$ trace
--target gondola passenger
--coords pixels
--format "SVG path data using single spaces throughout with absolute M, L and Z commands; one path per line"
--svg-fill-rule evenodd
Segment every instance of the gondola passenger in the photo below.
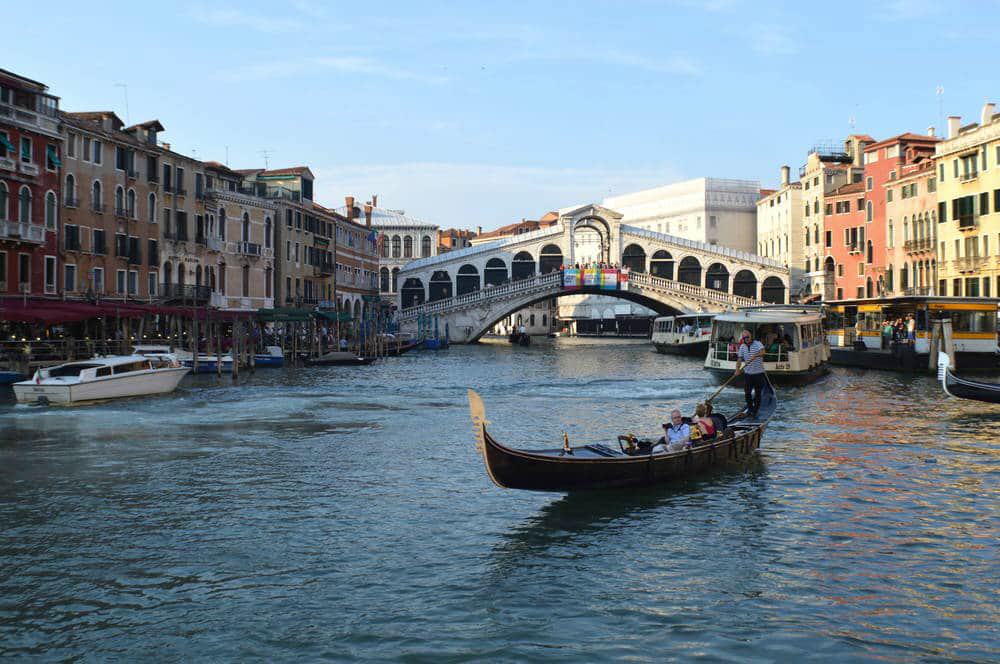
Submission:
M 700 442 L 706 442 L 715 438 L 717 431 L 716 424 L 710 416 L 710 405 L 708 408 L 704 403 L 699 403 L 696 408 L 695 416 L 691 418 L 691 425 L 698 427 L 701 434 L 700 438 Z
M 653 454 L 658 453 L 679 451 L 684 449 L 690 445 L 691 429 L 689 425 L 685 423 L 680 411 L 675 409 L 671 413 L 671 422 L 663 424 L 665 434 L 652 449 Z

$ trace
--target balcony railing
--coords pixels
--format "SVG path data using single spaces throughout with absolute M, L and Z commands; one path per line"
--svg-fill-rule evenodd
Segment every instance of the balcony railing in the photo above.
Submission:
M 138 178 L 139 174 L 137 170 L 133 168 L 126 169 L 127 178 L 131 180 L 135 180 Z
M 171 231 L 165 231 L 163 235 L 165 239 L 177 242 L 187 242 L 189 238 L 186 228 L 178 228 Z
M 978 176 L 978 171 L 973 171 L 965 172 L 960 175 L 959 179 L 963 182 L 967 182 L 976 179 Z
M 959 230 L 972 230 L 978 228 L 978 220 L 971 215 L 966 215 L 964 216 L 960 216 L 957 218 Z
M 223 242 L 220 238 L 211 236 L 207 238 L 207 246 L 210 251 L 221 252 L 223 246 Z
M 23 242 L 39 243 L 43 243 L 45 238 L 45 227 L 38 225 L 21 223 L 13 221 L 0 221 L 0 238 L 16 240 Z
M 956 259 L 953 262 L 954 269 L 959 272 L 972 272 L 977 271 L 983 267 L 988 259 L 987 257 L 981 256 L 968 256 Z
M 314 276 L 328 276 L 333 274 L 335 270 L 335 266 L 333 262 L 324 261 L 319 264 L 314 266 Z
M 16 162 L 14 159 L 5 157 L 0 157 L 0 170 L 4 170 L 13 172 L 16 171 Z
M 931 289 L 928 285 L 923 287 L 912 287 L 903 289 L 903 294 L 906 296 L 925 296 L 930 295 Z
M 207 304 L 211 296 L 211 289 L 207 286 L 202 286 L 182 284 L 160 283 L 159 298 L 166 302 L 182 302 L 196 304 Z
M 92 202 L 91 206 L 91 210 L 96 213 L 101 214 L 105 211 L 106 205 L 100 202 Z
M 934 248 L 934 240 L 930 238 L 921 238 L 923 239 L 907 240 L 904 244 L 904 250 L 909 253 L 912 253 L 931 250 Z
M 116 205 L 115 208 L 115 216 L 119 218 L 126 218 L 129 216 L 128 211 L 125 207 L 121 207 Z
M 17 123 L 46 131 L 52 134 L 57 134 L 59 126 L 58 120 L 43 113 L 38 113 L 6 103 L 0 103 L 0 117 L 9 118 Z
M 260 257 L 261 253 L 261 245 L 256 243 L 242 241 L 236 243 L 236 253 L 247 256 L 256 257 Z
M 175 194 L 179 196 L 186 196 L 187 192 L 185 188 L 178 187 L 174 189 Z
M 37 165 L 35 164 L 21 162 L 19 165 L 19 168 L 22 173 L 29 175 L 38 175 L 39 169 Z
M 159 183 L 159 178 L 157 175 L 151 174 L 147 176 L 147 182 L 151 184 L 158 185 Z

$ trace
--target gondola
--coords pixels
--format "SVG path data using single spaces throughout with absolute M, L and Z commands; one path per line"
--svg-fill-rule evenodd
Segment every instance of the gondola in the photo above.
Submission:
M 949 356 L 945 353 L 939 352 L 938 359 L 938 377 L 946 393 L 953 397 L 990 403 L 1000 403 L 1000 384 L 972 381 L 955 375 L 951 372 Z
M 332 352 L 322 356 L 306 358 L 305 363 L 310 366 L 361 366 L 368 365 L 374 362 L 377 358 L 359 356 L 346 352 Z
M 423 340 L 405 343 L 398 343 L 395 345 L 391 345 L 387 344 L 384 349 L 384 356 L 399 356 L 423 344 Z
M 499 442 L 489 433 L 482 399 L 475 391 L 469 389 L 470 412 L 477 438 L 477 448 L 482 454 L 489 477 L 498 487 L 528 490 L 562 492 L 642 486 L 690 477 L 713 468 L 744 463 L 755 456 L 765 429 L 775 410 L 777 403 L 773 387 L 768 383 L 762 393 L 761 406 L 756 416 L 727 422 L 714 439 L 683 451 L 652 454 L 647 445 L 644 452 L 630 454 L 619 444 L 596 443 L 578 446 L 537 450 L 514 449 Z
M 512 332 L 508 337 L 508 343 L 519 345 L 525 347 L 531 345 L 531 338 L 527 333 L 517 332 Z

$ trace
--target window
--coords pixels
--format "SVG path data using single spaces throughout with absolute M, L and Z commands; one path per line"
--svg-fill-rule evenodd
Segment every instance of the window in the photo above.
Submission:
M 81 156 L 84 162 L 89 162 L 92 160 L 92 143 L 90 137 L 83 137 L 82 142 L 82 151 Z
M 134 270 L 130 270 L 128 273 L 128 294 L 133 296 L 138 294 L 138 272 Z
M 422 257 L 429 257 L 431 254 L 431 241 L 430 237 L 425 235 L 422 239 L 421 246 L 421 253 Z
M 866 222 L 871 222 L 873 219 L 873 206 L 871 201 L 868 201 L 866 205 Z
M 858 198 L 856 201 L 856 210 L 859 211 L 863 210 L 865 206 L 864 207 L 865 199 L 863 198 Z
M 105 231 L 101 229 L 93 229 L 93 237 L 91 249 L 92 253 L 97 254 L 106 254 L 105 237 Z
M 286 241 L 286 261 L 291 261 L 292 259 L 291 246 L 291 242 L 290 241 Z
M 18 220 L 22 223 L 30 223 L 31 217 L 31 212 L 32 198 L 30 190 L 27 186 L 22 186 L 19 191 L 19 205 Z
M 20 161 L 23 163 L 32 163 L 32 142 L 30 138 L 22 137 L 20 140 L 21 149 L 20 150 Z
M 247 264 L 242 267 L 242 297 L 250 297 L 250 268 Z
M 825 232 L 825 246 L 828 247 L 832 247 L 832 231 L 828 230 L 826 231 Z
M 58 148 L 54 145 L 48 145 L 46 148 L 46 169 L 50 171 L 56 171 L 62 164 L 58 154 Z
M 828 216 L 833 214 L 833 204 L 829 203 L 828 202 L 825 206 L 825 215 L 829 215 Z M 839 207 L 839 202 L 838 205 Z
M 155 271 L 150 271 L 148 274 L 148 294 L 150 297 L 154 297 L 157 295 L 158 273 Z
M 871 191 L 873 188 L 873 178 L 869 175 L 866 179 L 866 191 Z
M 892 202 L 893 198 L 893 190 L 891 189 L 887 189 L 886 194 L 886 198 L 887 202 Z M 904 186 L 903 191 L 903 198 L 906 198 L 905 192 L 906 188 Z
M 57 201 L 55 193 L 51 191 L 46 193 L 45 202 L 45 227 L 51 230 L 55 230 L 57 223 Z
M 92 184 L 91 199 L 92 197 L 92 210 L 96 212 L 103 212 L 102 188 L 100 180 L 95 180 Z
M 104 269 L 102 268 L 98 267 L 92 269 L 93 279 L 93 288 L 94 292 L 99 294 L 105 292 Z
M 942 163 L 940 164 L 939 165 L 939 173 L 938 178 L 941 182 L 945 180 L 945 168 L 943 163 Z
M 5 182 L 0 181 L 0 220 L 6 220 L 8 217 L 8 190 Z M 0 273 L 1 277 L 4 273 Z
M 22 253 L 19 256 L 18 272 L 19 288 L 20 292 L 30 292 L 30 255 Z
M 92 140 L 93 152 L 93 156 L 92 161 L 96 164 L 102 164 L 103 154 L 103 147 L 101 142 L 96 140 Z
M 127 275 L 126 270 L 120 269 L 116 271 L 116 293 L 124 295 L 126 292 L 126 283 Z
M 982 192 L 979 196 L 979 214 L 984 215 L 989 214 L 989 192 Z
M 57 292 L 56 278 L 56 256 L 45 256 L 44 261 L 45 275 L 45 294 L 53 294 Z
M 937 180 L 933 177 L 928 179 L 927 184 L 927 190 L 930 194 L 936 192 L 936 184 Z M 916 195 L 916 185 L 914 191 L 914 195 Z
M 156 197 L 154 193 L 150 193 L 148 196 L 148 222 L 154 224 L 157 222 L 156 209 Z
M 67 137 L 66 148 L 67 152 L 66 153 L 67 157 L 72 158 L 76 158 L 76 149 L 77 137 L 74 133 L 69 133 Z
M 77 266 L 74 264 L 66 264 L 64 267 L 64 291 L 69 293 L 77 291 Z
M 843 265 L 842 263 L 837 265 L 837 273 L 839 277 L 843 277 L 844 275 L 844 263 Z
M 270 217 L 265 217 L 265 248 L 272 248 L 272 221 Z

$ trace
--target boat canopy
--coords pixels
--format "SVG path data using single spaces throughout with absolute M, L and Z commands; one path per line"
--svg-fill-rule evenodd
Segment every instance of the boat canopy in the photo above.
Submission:
M 819 311 L 802 308 L 788 307 L 777 309 L 751 309 L 719 314 L 715 317 L 716 322 L 729 322 L 755 324 L 770 323 L 782 323 L 805 324 L 821 321 L 821 315 Z

